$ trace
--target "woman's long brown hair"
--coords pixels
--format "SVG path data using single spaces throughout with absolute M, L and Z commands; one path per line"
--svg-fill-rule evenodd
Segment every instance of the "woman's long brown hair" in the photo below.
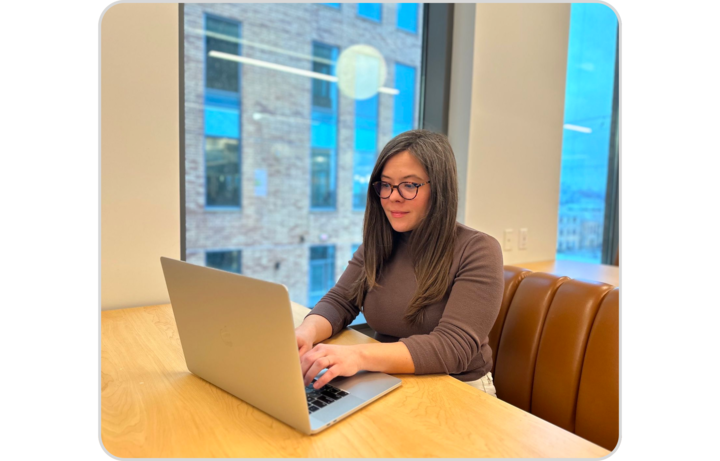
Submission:
M 348 295 L 350 301 L 359 306 L 363 305 L 367 292 L 378 286 L 379 273 L 392 254 L 393 247 L 399 234 L 394 231 L 385 214 L 378 196 L 372 188 L 372 183 L 379 180 L 388 159 L 401 152 L 408 151 L 423 165 L 429 176 L 431 191 L 430 203 L 426 216 L 412 232 L 408 243 L 414 266 L 418 288 L 406 310 L 404 319 L 413 326 L 422 323 L 424 308 L 442 299 L 447 291 L 456 237 L 456 220 L 458 204 L 458 191 L 456 161 L 451 146 L 444 135 L 425 130 L 412 130 L 400 134 L 387 143 L 378 157 L 369 181 L 363 233 L 364 261 L 364 270 L 354 283 Z

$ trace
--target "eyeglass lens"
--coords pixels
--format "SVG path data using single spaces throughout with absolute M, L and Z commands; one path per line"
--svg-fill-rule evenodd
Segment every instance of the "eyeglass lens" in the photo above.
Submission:
M 403 182 L 397 185 L 397 189 L 401 196 L 405 199 L 411 200 L 415 198 L 418 192 L 418 188 L 415 184 L 408 182 Z M 390 184 L 386 182 L 381 181 L 374 184 L 375 191 L 380 197 L 384 199 L 389 198 L 392 193 L 393 188 Z

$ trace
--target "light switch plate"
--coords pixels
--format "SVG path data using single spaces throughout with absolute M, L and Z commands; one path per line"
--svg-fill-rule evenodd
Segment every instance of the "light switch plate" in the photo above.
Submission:
M 513 236 L 514 232 L 511 228 L 509 229 L 505 229 L 504 232 L 504 250 L 509 251 L 511 251 L 513 246 Z
M 526 228 L 521 228 L 519 231 L 518 245 L 518 249 L 521 250 L 525 250 L 527 249 L 528 229 Z

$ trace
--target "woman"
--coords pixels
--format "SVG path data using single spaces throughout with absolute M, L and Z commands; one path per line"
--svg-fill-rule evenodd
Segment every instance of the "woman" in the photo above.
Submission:
M 500 246 L 493 237 L 456 222 L 458 200 L 456 164 L 453 152 L 445 136 L 425 130 L 412 130 L 398 135 L 387 144 L 379 156 L 370 179 L 364 223 L 363 241 L 337 283 L 316 305 L 295 331 L 306 387 L 321 370 L 328 369 L 313 386 L 318 389 L 337 376 L 351 376 L 361 370 L 418 374 L 445 373 L 495 396 L 491 378 L 492 355 L 488 342 L 488 336 L 500 308 L 503 290 L 503 264 Z M 313 345 L 330 337 L 348 325 L 362 311 L 380 343 L 357 345 Z

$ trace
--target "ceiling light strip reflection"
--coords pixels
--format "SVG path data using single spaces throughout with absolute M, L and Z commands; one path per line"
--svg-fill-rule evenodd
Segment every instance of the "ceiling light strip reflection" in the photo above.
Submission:
M 255 59 L 217 51 L 214 50 L 207 53 L 212 57 L 238 62 L 290 73 L 337 83 L 337 77 L 287 66 L 277 64 Z
M 331 82 L 337 83 L 338 79 L 337 77 L 329 75 L 277 64 L 269 62 L 222 52 L 213 50 L 207 54 L 212 57 L 243 63 L 299 75 L 323 80 Z M 394 95 L 399 94 L 399 90 L 394 88 L 380 87 L 378 92 Z
M 588 127 L 579 126 L 570 124 L 565 124 L 564 123 L 563 128 L 568 130 L 575 131 L 588 134 L 592 133 L 592 129 Z

